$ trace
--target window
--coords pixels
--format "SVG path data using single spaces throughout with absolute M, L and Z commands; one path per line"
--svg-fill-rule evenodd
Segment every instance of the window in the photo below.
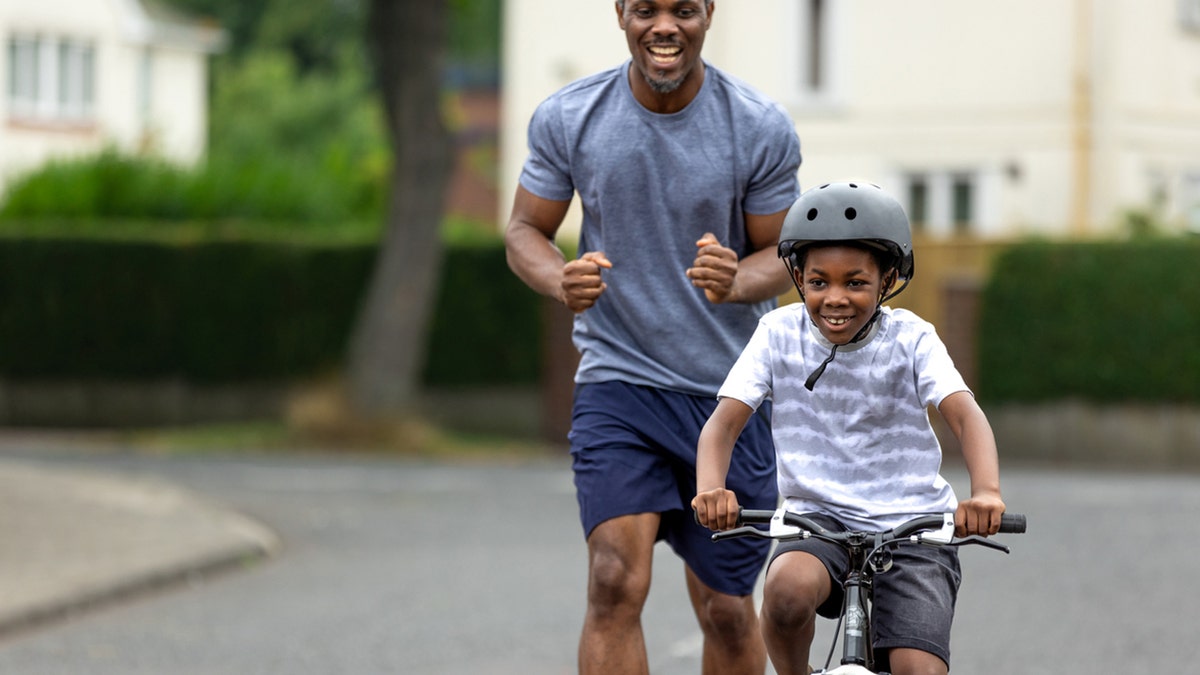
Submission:
M 784 56 L 790 60 L 789 86 L 800 101 L 829 101 L 836 93 L 836 72 L 834 68 L 834 40 L 839 17 L 838 4 L 829 0 L 796 0 L 788 3 L 791 16 L 789 27 L 785 39 L 789 47 Z
M 907 200 L 907 214 L 914 230 L 918 232 L 924 231 L 928 220 L 928 194 L 929 190 L 928 179 L 922 174 L 913 174 L 908 177 Z
M 967 234 L 978 234 L 980 178 L 976 172 L 951 171 L 935 171 L 904 172 L 902 194 L 905 200 L 904 207 L 915 232 L 927 232 L 934 235 Z
M 1177 0 L 1177 11 L 1179 23 L 1184 30 L 1194 33 L 1200 33 L 1200 0 Z
M 37 97 L 38 49 L 35 41 L 13 38 L 9 44 L 8 61 L 9 65 L 8 82 L 9 99 L 14 107 L 29 102 L 35 101 Z
M 825 59 L 823 54 L 824 30 L 823 31 L 824 0 L 808 0 L 801 9 L 807 13 L 804 37 L 807 48 L 807 62 L 802 64 L 804 77 L 801 82 L 802 89 L 815 92 L 821 90 L 826 78 L 824 73 Z
M 1183 184 L 1181 192 L 1181 204 L 1184 220 L 1184 224 L 1188 232 L 1200 235 L 1200 170 L 1186 173 L 1183 177 Z
M 974 221 L 973 207 L 974 197 L 974 181 L 971 175 L 959 174 L 951 177 L 952 219 L 951 223 L 955 232 L 962 234 L 969 232 L 971 225 Z
M 11 37 L 8 44 L 8 93 L 10 104 L 10 114 L 14 117 L 36 121 L 61 122 L 88 122 L 93 114 L 95 95 L 95 63 L 94 48 L 87 42 L 55 37 L 26 35 Z
M 138 78 L 138 109 L 142 119 L 143 126 L 147 125 L 151 114 L 153 95 L 154 65 L 153 51 L 146 49 L 142 53 L 139 63 Z

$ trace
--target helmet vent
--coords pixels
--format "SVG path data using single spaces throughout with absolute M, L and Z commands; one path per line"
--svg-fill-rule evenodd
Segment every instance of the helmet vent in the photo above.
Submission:
M 810 208 L 806 214 L 807 220 L 812 221 L 816 219 L 818 215 L 818 210 L 815 208 Z
M 848 207 L 845 211 L 845 216 L 847 220 L 854 220 L 857 215 L 856 210 L 852 207 Z

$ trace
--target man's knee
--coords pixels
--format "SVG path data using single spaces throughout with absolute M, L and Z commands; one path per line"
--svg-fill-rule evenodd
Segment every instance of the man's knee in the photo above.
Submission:
M 647 596 L 649 587 L 649 575 L 621 555 L 611 552 L 605 552 L 593 556 L 589 570 L 589 601 L 603 605 L 615 605 L 636 604 L 640 606 Z
M 589 539 L 589 566 L 588 595 L 589 604 L 595 611 L 631 611 L 639 614 L 649 592 L 651 575 L 653 535 L 649 535 L 649 544 L 640 540 L 634 518 L 608 522 L 597 528 Z

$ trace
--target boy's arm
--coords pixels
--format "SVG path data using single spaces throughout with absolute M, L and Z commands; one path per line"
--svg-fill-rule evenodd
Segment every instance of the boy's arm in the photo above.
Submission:
M 971 534 L 988 535 L 997 533 L 1005 506 L 1001 496 L 998 457 L 994 436 L 986 416 L 971 393 L 961 390 L 945 398 L 939 406 L 939 411 L 960 443 L 971 486 L 971 498 L 960 501 L 956 514 L 956 535 L 965 536 Z
M 735 399 L 723 398 L 703 427 L 698 440 L 696 469 L 697 473 L 697 496 L 691 501 L 699 523 L 713 530 L 725 530 L 736 526 L 738 507 L 736 496 L 732 491 L 725 489 L 725 481 L 735 443 L 754 411 L 746 404 Z

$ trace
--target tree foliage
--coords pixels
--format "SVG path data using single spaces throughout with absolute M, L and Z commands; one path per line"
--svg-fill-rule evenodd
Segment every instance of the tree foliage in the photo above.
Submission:
M 362 187 L 364 201 L 370 202 L 371 186 L 379 186 L 385 227 L 380 253 L 353 336 L 348 366 L 353 402 L 360 411 L 373 415 L 404 413 L 412 402 L 423 363 L 423 349 L 441 261 L 439 233 L 445 189 L 453 161 L 451 137 L 442 114 L 441 98 L 448 79 L 447 55 L 477 73 L 480 64 L 498 63 L 500 0 L 170 0 L 183 9 L 213 16 L 229 30 L 232 47 L 213 71 L 212 156 L 270 156 L 325 166 L 331 178 Z M 373 162 L 378 148 L 384 148 L 391 162 Z
M 368 0 L 158 0 L 194 16 L 212 18 L 228 32 L 229 49 L 214 60 L 211 77 L 209 162 L 225 171 L 231 166 L 252 165 L 279 176 L 295 173 L 310 184 L 319 183 L 322 193 L 336 192 L 335 200 L 356 217 L 382 218 L 392 153 L 386 130 L 379 83 L 366 49 Z M 501 0 L 446 0 L 445 66 L 440 68 L 444 83 L 498 79 L 495 72 L 499 59 Z

